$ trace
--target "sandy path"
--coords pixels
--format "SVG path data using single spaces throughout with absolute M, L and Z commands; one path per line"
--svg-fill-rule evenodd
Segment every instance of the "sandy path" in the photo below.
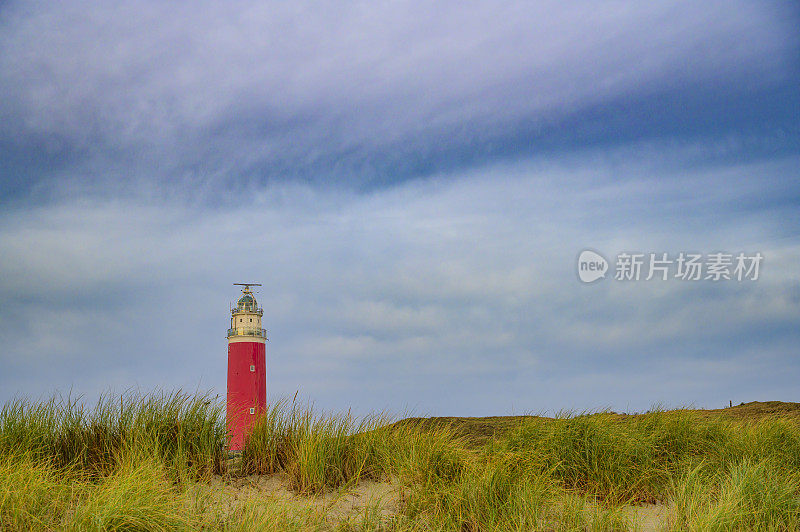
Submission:
M 358 517 L 367 511 L 379 513 L 381 520 L 387 520 L 400 511 L 400 490 L 398 482 L 380 482 L 365 480 L 347 489 L 337 490 L 314 496 L 301 495 L 288 488 L 288 482 L 284 474 L 274 474 L 227 478 L 214 476 L 209 484 L 198 485 L 198 504 L 213 505 L 214 509 L 225 514 L 231 514 L 239 507 L 253 501 L 271 501 L 282 507 L 300 511 L 312 509 L 323 513 L 330 524 Z M 663 530 L 671 510 L 669 506 L 664 504 L 629 506 L 624 511 L 630 518 L 635 530 L 643 532 L 656 532 Z
M 246 503 L 254 501 L 271 501 L 281 506 L 301 510 L 311 508 L 324 512 L 326 517 L 334 521 L 342 521 L 358 515 L 368 510 L 379 512 L 381 518 L 388 518 L 399 512 L 400 494 L 399 486 L 393 482 L 380 482 L 364 480 L 352 487 L 310 496 L 301 495 L 288 488 L 288 482 L 283 474 L 251 475 L 243 477 L 225 478 L 218 476 L 213 477 L 210 483 L 196 486 L 196 503 L 204 505 L 213 505 L 215 509 L 224 513 L 231 513 Z

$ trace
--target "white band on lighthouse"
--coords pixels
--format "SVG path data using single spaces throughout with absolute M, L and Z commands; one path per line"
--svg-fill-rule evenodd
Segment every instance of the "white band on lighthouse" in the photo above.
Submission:
M 237 329 L 233 335 L 229 330 L 228 343 L 246 342 L 265 343 L 266 339 L 266 331 L 263 329 L 257 330 Z

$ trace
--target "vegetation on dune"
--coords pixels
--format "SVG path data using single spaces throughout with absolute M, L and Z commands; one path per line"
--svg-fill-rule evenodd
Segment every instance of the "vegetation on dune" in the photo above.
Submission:
M 677 410 L 669 412 L 657 411 L 644 415 L 621 418 L 607 414 L 584 415 L 546 420 L 541 418 L 527 422 L 500 442 L 499 449 L 519 453 L 530 453 L 540 465 L 540 469 L 547 470 L 567 488 L 612 501 L 655 502 L 669 499 L 672 479 L 701 462 L 718 471 L 747 460 L 754 462 L 765 461 L 787 470 L 796 470 L 800 464 L 800 433 L 797 422 L 788 419 L 770 418 L 744 423 L 723 417 L 703 418 L 691 412 Z
M 195 476 L 220 472 L 224 462 L 226 429 L 222 417 L 223 405 L 207 396 L 178 393 L 144 395 L 130 394 L 119 397 L 105 397 L 100 399 L 94 408 L 88 408 L 72 398 L 55 397 L 46 402 L 36 403 L 20 399 L 5 404 L 0 412 L 0 452 L 25 454 L 35 461 L 51 463 L 56 468 L 72 467 L 90 475 L 102 475 L 112 471 L 117 464 L 120 453 L 144 451 L 154 453 L 174 471 Z
M 222 404 L 209 397 L 177 393 L 103 398 L 93 409 L 63 397 L 39 403 L 16 399 L 0 410 L 0 530 L 309 530 L 630 530 L 636 527 L 630 505 L 659 502 L 669 509 L 664 530 L 797 530 L 800 522 L 800 425 L 785 404 L 766 404 L 772 413 L 745 416 L 729 412 L 657 411 L 632 417 L 607 413 L 542 417 L 412 420 L 391 424 L 382 415 L 356 419 L 348 414 L 319 414 L 288 400 L 273 404 L 256 424 L 234 469 L 228 467 Z M 391 482 L 399 491 L 397 506 L 388 516 L 376 502 L 353 514 L 334 515 L 328 506 L 288 503 L 266 498 L 249 498 L 228 506 L 219 504 L 209 483 L 213 476 L 266 475 L 276 474 L 305 501 L 347 491 L 364 481 Z
M 709 531 L 746 530 L 798 530 L 800 526 L 800 476 L 796 470 L 787 469 L 778 461 L 767 459 L 756 461 L 744 459 L 718 468 L 702 462 L 695 468 L 684 472 L 675 481 L 671 493 L 677 510 L 672 520 L 672 530 Z
M 302 493 L 312 494 L 339 487 L 360 479 L 380 479 L 384 471 L 383 464 L 379 461 L 387 443 L 380 430 L 386 423 L 381 417 L 370 417 L 356 421 L 350 414 L 340 415 L 316 415 L 311 408 L 300 408 L 297 404 L 279 401 L 268 408 L 253 428 L 242 452 L 242 468 L 245 473 L 258 474 L 286 473 L 293 488 Z

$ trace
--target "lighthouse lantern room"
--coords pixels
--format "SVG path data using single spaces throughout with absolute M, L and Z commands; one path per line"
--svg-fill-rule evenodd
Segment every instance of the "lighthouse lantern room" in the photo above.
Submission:
M 231 309 L 231 325 L 227 333 L 228 345 L 227 407 L 226 423 L 230 439 L 230 449 L 240 452 L 258 414 L 266 409 L 266 365 L 265 350 L 266 332 L 262 325 L 263 310 L 259 306 L 250 287 L 262 285 L 254 283 L 234 283 L 242 287 L 242 294 L 235 307 Z

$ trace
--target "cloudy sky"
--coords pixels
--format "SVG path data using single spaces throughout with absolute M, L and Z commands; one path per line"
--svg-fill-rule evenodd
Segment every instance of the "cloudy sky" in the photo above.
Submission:
M 442 415 L 489 415 L 581 409 L 645 410 L 652 405 L 715 407 L 751 400 L 800 400 L 800 10 L 791 2 L 498 2 L 332 2 L 11 2 L 0 4 L 0 402 L 23 394 L 36 398 L 59 391 L 93 398 L 105 391 L 183 389 L 225 394 L 226 333 L 236 282 L 262 282 L 258 295 L 268 332 L 268 393 L 274 397 L 298 394 L 323 409 Z M 622 253 L 762 253 L 759 277 L 755 280 L 614 280 L 615 260 Z M 601 252 L 610 262 L 610 275 L 589 285 L 577 279 L 577 256 L 586 248 Z

